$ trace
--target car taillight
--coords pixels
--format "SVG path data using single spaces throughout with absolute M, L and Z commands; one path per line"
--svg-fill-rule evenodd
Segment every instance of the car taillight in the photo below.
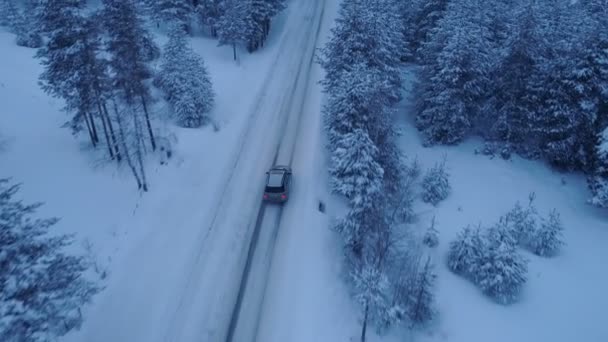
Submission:
M 266 194 L 264 194 L 263 197 L 264 199 L 268 199 L 268 195 Z
M 286 195 L 284 194 L 282 194 L 281 197 L 282 199 L 286 199 Z

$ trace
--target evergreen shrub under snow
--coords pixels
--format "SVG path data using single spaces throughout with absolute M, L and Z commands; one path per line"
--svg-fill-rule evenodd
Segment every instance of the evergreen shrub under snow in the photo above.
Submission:
M 422 189 L 423 187 L 422 197 L 423 201 L 435 205 L 447 198 L 451 191 L 451 186 L 449 180 L 449 173 L 446 171 L 445 160 L 442 162 L 437 164 L 428 170 L 427 171 L 422 181 Z

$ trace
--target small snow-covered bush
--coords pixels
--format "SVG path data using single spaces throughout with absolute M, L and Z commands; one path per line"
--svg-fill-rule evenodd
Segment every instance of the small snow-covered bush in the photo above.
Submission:
M 506 228 L 515 240 L 520 246 L 527 246 L 535 233 L 537 226 L 537 222 L 538 214 L 533 202 L 535 198 L 534 192 L 529 195 L 529 202 L 527 207 L 525 209 L 518 201 L 515 205 L 507 214 L 499 219 L 507 226 Z
M 515 302 L 518 298 L 520 292 L 527 279 L 527 261 L 518 251 L 516 242 L 511 235 L 508 228 L 501 223 L 491 228 L 486 236 L 482 261 L 479 263 L 478 272 L 475 276 L 475 281 L 484 292 L 500 304 L 509 304 Z
M 423 244 L 424 244 L 430 248 L 433 248 L 437 246 L 439 242 L 438 233 L 438 232 L 435 228 L 435 217 L 433 217 L 430 227 L 427 230 L 423 238 Z
M 485 246 L 479 228 L 474 229 L 469 226 L 467 226 L 459 233 L 456 239 L 450 243 L 447 259 L 448 268 L 453 272 L 466 278 L 473 279 L 479 268 L 482 262 L 483 254 Z
M 482 235 L 479 228 L 475 229 L 468 227 L 460 232 L 456 240 L 451 243 L 448 253 L 448 268 L 455 273 L 472 281 L 481 288 L 483 292 L 501 304 L 508 304 L 517 300 L 520 291 L 526 281 L 527 267 L 527 261 L 519 254 L 516 241 L 513 237 L 509 227 L 502 221 L 488 230 L 487 234 Z
M 447 198 L 451 191 L 451 186 L 449 182 L 449 175 L 446 169 L 445 160 L 442 162 L 437 164 L 428 170 L 427 171 L 422 181 L 422 186 L 423 190 L 422 197 L 423 201 L 431 204 L 436 205 L 441 201 Z
M 559 213 L 554 208 L 550 213 L 547 219 L 544 218 L 540 226 L 535 232 L 533 237 L 530 241 L 530 247 L 533 253 L 540 256 L 547 257 L 553 256 L 559 252 L 560 248 L 564 245 L 563 238 L 563 227 Z

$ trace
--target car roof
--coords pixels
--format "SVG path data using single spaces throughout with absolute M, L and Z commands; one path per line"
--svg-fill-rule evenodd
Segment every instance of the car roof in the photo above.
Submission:
M 276 165 L 271 168 L 271 171 L 278 170 L 290 171 L 292 169 L 288 166 L 282 165 Z
M 271 170 L 268 175 L 267 184 L 267 186 L 274 187 L 279 187 L 283 185 L 283 178 L 285 173 L 281 170 Z

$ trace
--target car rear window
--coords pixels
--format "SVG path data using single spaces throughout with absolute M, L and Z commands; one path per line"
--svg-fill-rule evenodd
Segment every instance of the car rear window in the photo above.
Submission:
M 268 174 L 267 185 L 269 187 L 282 187 L 283 179 L 283 173 L 274 172 L 272 172 Z

